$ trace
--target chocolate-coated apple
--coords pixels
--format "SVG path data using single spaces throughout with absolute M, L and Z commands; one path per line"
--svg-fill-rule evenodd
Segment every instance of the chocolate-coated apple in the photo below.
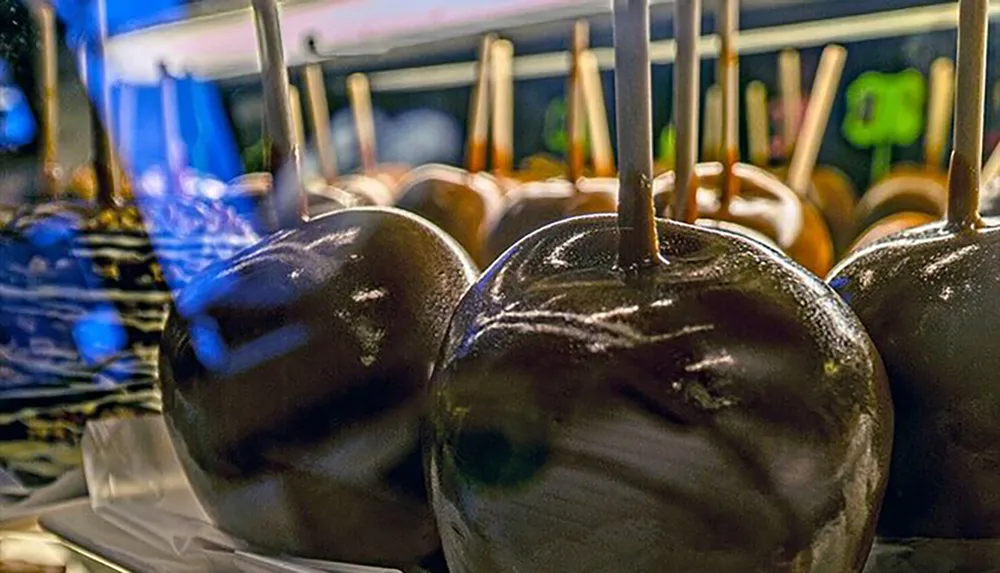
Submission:
M 921 537 L 975 539 L 1000 538 L 1000 477 L 995 468 L 1000 457 L 1000 440 L 998 435 L 1000 355 L 992 348 L 991 331 L 1000 316 L 1000 282 L 995 271 L 1000 262 L 1000 228 L 985 225 L 978 212 L 985 84 L 986 40 L 989 4 L 986 0 L 960 0 L 955 148 L 951 161 L 946 220 L 900 233 L 859 251 L 835 268 L 828 281 L 856 311 L 884 357 L 896 409 L 895 434 L 891 475 L 878 530 L 881 536 L 899 538 Z
M 454 241 L 421 219 L 394 209 L 358 208 L 331 213 L 268 237 L 230 262 L 205 271 L 180 294 L 169 319 L 161 350 L 160 379 L 168 428 L 193 487 L 209 514 L 224 530 L 265 549 L 306 557 L 397 567 L 412 566 L 436 552 L 439 542 L 424 490 L 419 438 L 427 381 L 454 306 L 477 275 L 472 264 Z
M 423 218 L 392 208 L 342 209 L 316 218 L 304 217 L 229 260 L 206 269 L 175 298 L 161 346 L 159 374 L 168 431 L 196 495 L 218 527 L 264 550 L 296 556 L 408 569 L 438 557 L 441 548 L 424 486 L 420 436 L 427 402 L 426 386 L 454 306 L 477 275 L 473 263 L 456 242 Z M 266 109 L 274 145 L 293 170 L 295 152 L 287 97 L 287 82 L 276 0 L 253 0 L 264 86 L 273 96 Z
M 638 573 L 672 571 L 860 571 L 868 554 L 888 469 L 892 414 L 881 361 L 858 321 L 833 291 L 774 251 L 742 237 L 654 218 L 651 187 L 652 159 L 647 0 L 619 0 L 615 9 L 621 208 L 619 214 L 580 217 L 553 224 L 522 239 L 465 294 L 454 316 L 432 382 L 433 408 L 428 468 L 432 500 L 451 573 L 590 571 Z M 679 49 L 678 66 L 690 72 L 696 61 L 696 43 Z

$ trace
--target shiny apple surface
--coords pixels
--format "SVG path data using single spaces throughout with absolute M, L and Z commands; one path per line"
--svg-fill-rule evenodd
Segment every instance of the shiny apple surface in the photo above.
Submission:
M 898 538 L 919 537 L 980 539 L 1000 537 L 1000 473 L 996 472 L 1000 453 L 1000 354 L 993 349 L 990 332 L 1000 319 L 1000 226 L 952 231 L 941 222 L 905 231 L 860 251 L 833 270 L 828 281 L 853 308 L 871 336 L 885 361 L 896 411 L 892 470 L 879 528 L 880 535 Z
M 432 384 L 433 405 L 429 476 L 435 511 L 451 573 L 590 571 L 635 573 L 673 571 L 860 571 L 868 554 L 887 473 L 891 442 L 892 410 L 882 364 L 858 320 L 829 287 L 772 250 L 735 235 L 659 220 L 660 248 L 666 263 L 632 276 L 616 269 L 618 222 L 613 216 L 580 217 L 551 225 L 519 242 L 484 274 L 458 305 Z
M 192 486 L 210 515 L 225 530 L 260 547 L 299 556 L 373 565 L 409 567 L 438 552 L 439 541 L 425 491 L 419 433 L 425 411 L 427 382 L 453 308 L 477 275 L 472 263 L 456 243 L 428 222 L 397 209 L 360 208 L 337 211 L 268 237 L 229 262 L 210 267 L 181 292 L 171 312 L 161 348 L 160 373 L 166 422 Z

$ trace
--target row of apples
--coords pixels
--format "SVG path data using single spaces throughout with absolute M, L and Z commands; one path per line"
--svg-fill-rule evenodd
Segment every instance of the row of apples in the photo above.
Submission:
M 980 331 L 993 314 L 995 232 L 979 217 L 987 0 L 961 0 L 954 152 L 942 222 L 885 238 L 853 252 L 822 281 L 833 262 L 833 230 L 813 170 L 846 53 L 835 45 L 825 50 L 786 179 L 738 161 L 735 33 L 738 2 L 720 1 L 723 158 L 717 163 L 697 163 L 699 1 L 677 1 L 676 152 L 673 170 L 656 178 L 652 156 L 648 0 L 615 1 L 617 172 L 593 54 L 586 49 L 586 29 L 577 26 L 570 86 L 570 156 L 561 179 L 546 166 L 516 171 L 510 152 L 511 45 L 487 37 L 473 99 L 468 169 L 428 165 L 401 173 L 376 163 L 372 130 L 359 120 L 363 173 L 341 176 L 324 159 L 322 132 L 313 134 L 323 170 L 318 178 L 300 178 L 298 131 L 274 0 L 253 0 L 265 98 L 269 172 L 245 177 L 225 192 L 254 199 L 266 238 L 192 275 L 171 304 L 156 363 L 168 428 L 194 490 L 220 527 L 263 548 L 298 555 L 407 568 L 417 565 L 460 572 L 521 571 L 858 571 L 864 565 L 876 531 L 891 537 L 991 537 L 996 536 L 992 381 L 996 365 Z M 113 152 L 105 136 L 96 170 L 96 196 L 105 206 L 117 206 Z M 371 115 L 364 75 L 348 81 L 359 119 Z M 167 192 L 182 183 L 182 152 L 173 150 Z M 593 169 L 585 169 L 582 132 L 592 135 Z M 329 125 L 325 104 L 310 97 L 317 125 Z M 484 172 L 491 147 L 493 174 Z
M 163 339 L 160 372 L 168 427 L 196 491 L 221 527 L 270 550 L 403 568 L 432 562 L 442 553 L 451 572 L 530 571 L 861 571 L 877 531 L 884 537 L 990 538 L 997 536 L 993 380 L 998 364 L 984 344 L 996 297 L 997 234 L 979 215 L 988 1 L 961 0 L 953 156 L 941 212 L 945 218 L 856 248 L 828 274 L 834 242 L 812 170 L 846 52 L 837 46 L 826 48 L 786 180 L 737 161 L 734 45 L 738 8 L 735 0 L 720 1 L 723 156 L 719 163 L 697 164 L 699 1 L 677 1 L 676 156 L 673 172 L 656 178 L 652 157 L 648 1 L 615 1 L 617 178 L 604 139 L 593 57 L 578 32 L 570 92 L 570 141 L 577 144 L 585 121 L 596 144 L 592 172 L 585 170 L 580 145 L 571 145 L 565 180 L 516 171 L 509 158 L 509 44 L 488 40 L 473 103 L 468 170 L 426 165 L 399 177 L 369 161 L 363 177 L 380 181 L 403 211 L 375 205 L 310 216 L 301 187 L 275 163 L 271 191 L 288 210 L 288 228 L 195 278 L 177 299 Z M 276 9 L 265 0 L 255 0 L 272 148 L 278 158 L 294 157 L 296 148 Z M 368 187 L 340 177 L 323 181 L 324 186 L 364 197 Z M 491 238 L 506 225 L 516 229 L 509 244 L 490 253 Z M 493 128 L 493 175 L 484 175 L 487 123 Z M 225 360 L 213 353 L 222 345 L 235 350 Z M 352 76 L 353 90 L 363 91 L 364 77 Z M 264 352 L 276 337 L 282 351 Z

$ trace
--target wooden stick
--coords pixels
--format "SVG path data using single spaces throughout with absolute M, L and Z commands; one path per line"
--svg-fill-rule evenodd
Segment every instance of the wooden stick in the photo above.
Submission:
M 299 148 L 303 150 L 306 148 L 306 137 L 303 113 L 302 112 L 301 99 L 298 88 L 292 84 L 289 84 L 289 99 L 293 130 L 295 141 Z
M 956 229 L 975 229 L 982 225 L 979 213 L 979 187 L 981 176 L 980 169 L 983 147 L 986 53 L 986 41 L 988 33 L 989 0 L 959 0 L 959 20 L 954 142 L 949 175 L 949 192 L 947 218 L 949 225 Z
M 767 93 L 764 83 L 759 81 L 754 81 L 749 83 L 746 89 L 745 101 L 747 121 L 748 149 L 751 163 L 759 167 L 765 167 L 769 164 L 770 156 L 770 129 Z
M 927 126 L 925 135 L 924 148 L 925 161 L 928 167 L 936 172 L 941 168 L 951 126 L 954 103 L 955 72 L 954 64 L 949 58 L 939 58 L 932 63 L 929 83 L 930 89 Z
M 696 200 L 697 182 L 695 168 L 698 157 L 698 128 L 700 85 L 700 60 L 697 47 L 701 32 L 701 0 L 677 0 L 675 7 L 675 31 L 677 50 L 674 68 L 674 116 L 676 124 L 675 180 L 673 214 L 674 218 L 692 224 L 697 216 L 689 206 Z
M 298 226 L 307 216 L 307 200 L 301 185 L 300 172 L 301 168 L 300 151 L 294 139 L 290 105 L 289 82 L 281 37 L 280 22 L 276 0 L 252 0 L 254 19 L 264 96 L 265 123 L 268 141 L 268 169 L 273 179 L 274 202 L 279 225 L 283 228 Z
M 596 177 L 613 177 L 615 173 L 615 162 L 611 139 L 604 94 L 597 58 L 593 52 L 587 50 L 580 55 L 580 71 L 582 83 L 583 98 L 587 117 L 587 130 L 590 135 L 591 157 L 594 167 L 594 173 Z
M 713 85 L 706 91 L 702 135 L 702 161 L 717 161 L 721 159 L 722 133 L 723 129 L 722 120 L 723 111 L 722 90 L 719 85 Z
M 492 127 L 493 166 L 497 175 L 508 176 L 513 172 L 513 96 L 514 88 L 513 81 L 513 64 L 514 48 L 512 42 L 505 40 L 498 40 L 493 44 L 492 59 L 492 80 L 493 84 Z
M 337 158 L 333 145 L 330 124 L 329 106 L 323 70 L 321 64 L 315 63 L 304 66 L 303 77 L 313 138 L 320 170 L 322 176 L 327 183 L 332 183 L 338 175 Z
M 478 173 L 484 171 L 487 166 L 487 150 L 489 134 L 490 89 L 492 72 L 491 68 L 493 44 L 498 40 L 495 34 L 488 34 L 482 39 L 477 67 L 477 78 L 470 97 L 469 130 L 467 145 L 466 169 L 470 173 Z
M 836 96 L 847 55 L 846 49 L 836 45 L 831 45 L 824 48 L 810 95 L 810 99 L 797 144 L 790 163 L 787 178 L 788 185 L 801 196 L 805 197 L 808 192 L 812 177 L 828 124 L 832 107 Z
M 801 89 L 801 64 L 799 51 L 792 49 L 786 49 L 779 53 L 779 80 L 783 111 L 782 134 L 785 159 L 790 160 L 795 148 L 799 132 L 799 123 L 801 115 L 802 96 Z
M 377 169 L 377 148 L 376 135 L 371 97 L 370 86 L 367 76 L 356 72 L 347 78 L 347 89 L 355 123 L 356 132 L 358 137 L 362 169 L 365 173 L 370 175 L 375 173 Z
M 187 165 L 187 155 L 181 130 L 179 116 L 179 107 L 176 78 L 170 73 L 165 64 L 161 64 L 160 70 L 161 76 L 161 106 L 169 186 L 169 190 L 174 193 L 181 193 L 183 189 L 183 173 Z
M 43 1 L 34 5 L 39 36 L 36 70 L 39 80 L 38 86 L 41 99 L 41 170 L 41 181 L 44 195 L 50 198 L 57 196 L 61 191 L 61 181 L 62 177 L 58 154 L 59 122 L 58 63 L 58 50 L 56 42 L 56 26 L 54 10 L 51 4 Z
M 721 46 L 718 67 L 721 85 L 722 103 L 722 155 L 721 159 L 724 167 L 721 190 L 721 201 L 723 209 L 727 209 L 733 198 L 739 191 L 739 180 L 732 175 L 733 167 L 739 160 L 739 66 L 735 43 L 736 31 L 738 27 L 739 11 L 738 0 L 720 0 L 719 4 L 718 23 Z
M 574 25 L 572 38 L 570 70 L 567 93 L 567 114 L 566 118 L 568 137 L 568 179 L 574 183 L 584 175 L 587 115 L 584 111 L 585 106 L 581 79 L 580 62 L 583 52 L 589 48 L 589 25 L 587 21 L 581 20 Z
M 613 17 L 618 154 L 620 163 L 618 211 L 619 243 L 618 261 L 620 268 L 630 272 L 660 264 L 659 248 L 652 190 L 652 164 L 651 62 L 649 52 L 649 0 L 615 0 Z

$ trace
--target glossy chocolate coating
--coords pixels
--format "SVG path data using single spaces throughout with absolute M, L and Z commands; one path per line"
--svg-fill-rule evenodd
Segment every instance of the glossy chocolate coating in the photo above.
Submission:
M 206 510 L 224 530 L 266 549 L 307 557 L 398 567 L 411 566 L 440 548 L 426 494 L 419 446 L 419 427 L 425 411 L 427 381 L 454 306 L 477 275 L 473 265 L 456 243 L 426 221 L 395 209 L 363 208 L 338 211 L 270 236 L 228 263 L 206 270 L 181 293 L 172 309 L 161 349 L 160 375 L 166 420 L 185 470 Z
M 438 226 L 457 241 L 469 253 L 481 269 L 491 262 L 486 253 L 485 244 L 488 231 L 492 228 L 502 209 L 502 198 L 499 186 L 491 176 L 483 173 L 475 174 L 450 166 L 431 164 L 417 168 L 401 181 L 397 207 L 417 214 Z
M 696 174 L 699 180 L 698 205 L 699 218 L 720 219 L 752 229 L 770 238 L 781 247 L 784 252 L 818 276 L 825 276 L 833 264 L 833 241 L 820 212 L 808 202 L 804 202 L 782 182 L 769 172 L 748 164 L 738 163 L 733 166 L 733 175 L 739 182 L 739 194 L 734 197 L 728 209 L 723 209 L 719 199 L 722 179 L 723 167 L 721 163 L 701 163 L 696 166 Z M 674 176 L 672 172 L 656 178 L 663 181 L 663 192 L 656 195 L 658 213 L 667 213 L 672 203 Z
M 618 183 L 616 179 L 582 180 L 578 188 L 567 180 L 554 179 L 546 181 L 523 184 L 508 196 L 507 208 L 490 233 L 486 245 L 489 261 L 494 261 L 519 240 L 531 233 L 551 223 L 574 216 L 615 212 L 617 205 L 617 193 Z
M 945 174 L 933 171 L 913 169 L 900 169 L 887 177 L 867 191 L 858 203 L 854 214 L 856 234 L 860 234 L 881 220 L 894 214 L 906 211 L 922 212 L 939 218 L 946 212 L 947 194 L 947 178 Z
M 941 222 L 900 233 L 859 252 L 837 267 L 827 280 L 856 311 L 884 359 L 896 408 L 895 435 L 891 476 L 878 532 L 887 537 L 1000 538 L 1000 474 L 997 470 L 1000 451 L 1000 353 L 995 351 L 989 332 L 1000 320 L 1000 273 L 1000 228 L 990 227 L 954 233 Z
M 560 222 L 520 242 L 466 294 L 456 312 L 432 384 L 433 406 L 429 477 L 435 511 L 451 573 L 590 571 L 639 573 L 673 571 L 859 571 L 868 553 L 888 468 L 892 413 L 883 367 L 860 323 L 832 290 L 782 256 L 745 238 L 661 220 L 658 229 L 665 264 L 627 280 L 615 267 L 618 236 L 616 217 L 599 215 Z

